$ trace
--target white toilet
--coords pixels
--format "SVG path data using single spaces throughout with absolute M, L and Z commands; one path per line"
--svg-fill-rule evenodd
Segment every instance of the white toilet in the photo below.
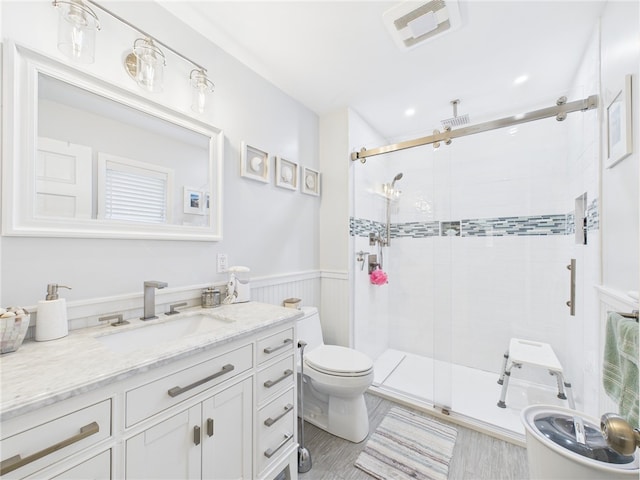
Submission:
M 360 442 L 366 438 L 369 432 L 368 414 L 363 394 L 373 382 L 373 361 L 363 353 L 346 347 L 324 344 L 318 311 L 316 307 L 303 307 L 304 316 L 297 323 L 298 339 L 307 343 L 304 352 L 304 379 L 300 383 L 300 365 L 298 365 L 298 380 L 299 392 L 304 388 L 304 420 L 332 434 L 356 443 Z

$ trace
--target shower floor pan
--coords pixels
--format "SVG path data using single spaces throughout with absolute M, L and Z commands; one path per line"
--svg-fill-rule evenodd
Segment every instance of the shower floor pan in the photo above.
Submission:
M 382 393 L 387 393 L 392 397 L 397 396 L 410 403 L 414 401 L 419 406 L 432 403 L 434 396 L 434 367 L 451 379 L 450 385 L 444 385 L 440 388 L 450 388 L 451 408 L 452 413 L 477 421 L 482 427 L 500 436 L 515 440 L 524 441 L 525 430 L 520 420 L 520 412 L 528 405 L 541 403 L 553 405 L 566 406 L 566 402 L 557 398 L 557 391 L 553 388 L 519 379 L 512 379 L 509 388 L 509 401 L 506 409 L 496 407 L 500 396 L 501 386 L 497 384 L 499 373 L 480 370 L 454 364 L 450 365 L 430 358 L 390 349 L 377 358 L 374 366 L 375 376 L 373 386 Z

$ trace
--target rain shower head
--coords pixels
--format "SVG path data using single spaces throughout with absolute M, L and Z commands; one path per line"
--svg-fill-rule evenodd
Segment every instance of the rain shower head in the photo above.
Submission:
M 469 118 L 468 114 L 463 114 L 465 115 L 458 116 L 457 112 L 457 108 L 460 102 L 459 98 L 450 102 L 453 107 L 453 117 L 447 119 L 441 120 L 441 124 L 443 128 L 449 127 L 453 128 L 458 127 L 465 125 L 469 123 Z
M 393 188 L 396 182 L 396 181 L 400 180 L 403 176 L 403 173 L 398 173 L 394 178 L 391 184 L 391 188 Z

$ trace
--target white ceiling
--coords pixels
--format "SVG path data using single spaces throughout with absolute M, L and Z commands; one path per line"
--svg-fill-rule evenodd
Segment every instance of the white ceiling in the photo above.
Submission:
M 604 1 L 586 0 L 561 1 L 515 0 L 501 1 L 459 0 L 462 25 L 458 30 L 435 38 L 409 51 L 401 51 L 394 43 L 382 20 L 383 13 L 401 1 L 179 1 L 157 0 L 169 11 L 319 115 L 347 106 L 351 107 L 379 132 L 390 140 L 430 134 L 434 128 L 440 128 L 440 120 L 454 116 L 450 100 L 461 99 L 458 114 L 469 114 L 471 124 L 553 105 L 558 97 L 566 93 L 597 23 Z M 529 76 L 525 83 L 514 86 L 514 80 L 523 75 Z M 414 107 L 416 114 L 407 118 L 404 111 Z M 584 97 L 597 92 L 584 92 Z

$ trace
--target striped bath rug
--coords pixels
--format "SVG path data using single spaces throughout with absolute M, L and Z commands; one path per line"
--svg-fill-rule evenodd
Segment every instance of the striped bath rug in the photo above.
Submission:
M 395 407 L 390 410 L 367 442 L 364 449 L 357 458 L 355 466 L 373 477 L 382 480 L 390 479 L 397 480 L 405 479 L 444 480 L 448 478 L 449 463 L 452 456 L 457 434 L 456 429 L 433 419 Z

